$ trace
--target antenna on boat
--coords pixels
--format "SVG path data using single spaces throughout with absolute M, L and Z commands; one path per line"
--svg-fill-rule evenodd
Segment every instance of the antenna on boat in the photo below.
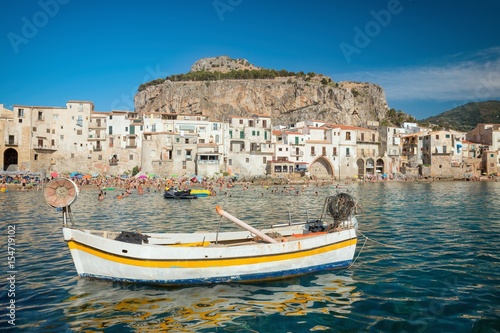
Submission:
M 71 220 L 71 212 L 70 205 L 77 199 L 79 192 L 78 187 L 72 180 L 64 178 L 57 178 L 48 182 L 45 186 L 43 194 L 44 194 L 45 201 L 49 206 L 57 209 L 61 209 L 63 213 L 63 226 L 67 226 L 68 216 Z

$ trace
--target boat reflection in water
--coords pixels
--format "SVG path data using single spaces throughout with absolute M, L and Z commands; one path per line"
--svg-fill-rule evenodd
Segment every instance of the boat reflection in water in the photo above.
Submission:
M 262 327 L 263 321 L 271 321 L 274 316 L 296 316 L 302 321 L 304 315 L 315 313 L 342 317 L 349 314 L 353 303 L 360 299 L 360 293 L 355 291 L 356 287 L 353 279 L 346 276 L 337 276 L 329 272 L 262 284 L 228 284 L 172 289 L 133 285 L 94 280 L 80 279 L 69 292 L 72 296 L 65 301 L 64 311 L 71 330 L 75 331 L 131 328 L 140 331 L 165 331 L 190 332 L 224 327 L 228 331 Z

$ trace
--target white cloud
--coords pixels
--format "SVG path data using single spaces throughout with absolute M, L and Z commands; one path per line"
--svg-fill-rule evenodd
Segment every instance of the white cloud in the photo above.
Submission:
M 356 81 L 365 81 L 377 83 L 384 88 L 387 98 L 393 100 L 423 100 L 446 101 L 479 101 L 500 98 L 500 47 L 482 50 L 472 54 L 459 54 L 448 57 L 444 64 L 423 66 L 415 68 L 401 68 L 384 71 L 361 72 L 341 75 L 345 77 L 350 77 Z

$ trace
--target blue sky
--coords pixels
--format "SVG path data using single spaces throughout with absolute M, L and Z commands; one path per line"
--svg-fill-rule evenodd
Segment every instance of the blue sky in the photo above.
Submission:
M 2 16 L 0 23 L 0 102 L 9 108 L 16 105 L 64 106 L 68 100 L 89 100 L 94 102 L 96 111 L 133 110 L 133 97 L 141 83 L 169 75 L 188 72 L 192 63 L 201 58 L 225 55 L 235 58 L 244 58 L 259 67 L 321 73 L 329 76 L 335 81 L 351 80 L 376 83 L 383 87 L 390 107 L 406 112 L 420 120 L 469 102 L 500 99 L 500 0 L 463 1 L 398 0 L 370 1 L 325 0 L 293 1 L 227 0 L 144 1 L 62 0 L 1 0 L 0 5 Z

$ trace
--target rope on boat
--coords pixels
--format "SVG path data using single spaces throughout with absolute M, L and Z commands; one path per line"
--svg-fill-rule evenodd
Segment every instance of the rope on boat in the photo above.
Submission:
M 352 216 L 356 213 L 357 204 L 354 198 L 350 195 L 346 193 L 339 193 L 335 195 L 327 197 L 325 200 L 324 211 L 326 210 L 331 217 L 333 218 L 334 222 L 332 228 L 334 229 L 339 226 L 340 222 L 348 220 Z
M 372 242 L 376 243 L 385 247 L 391 248 L 395 248 L 398 249 L 403 250 L 404 248 L 398 246 L 385 244 L 383 243 L 370 238 L 358 230 L 357 233 L 358 233 L 364 237 L 365 237 L 366 240 L 370 240 Z M 405 250 L 407 250 L 406 248 Z
M 364 241 L 363 245 L 358 253 L 358 254 L 351 264 L 350 264 L 348 268 L 351 268 L 354 264 L 361 254 L 365 246 L 368 239 L 369 238 L 365 237 L 365 241 Z

